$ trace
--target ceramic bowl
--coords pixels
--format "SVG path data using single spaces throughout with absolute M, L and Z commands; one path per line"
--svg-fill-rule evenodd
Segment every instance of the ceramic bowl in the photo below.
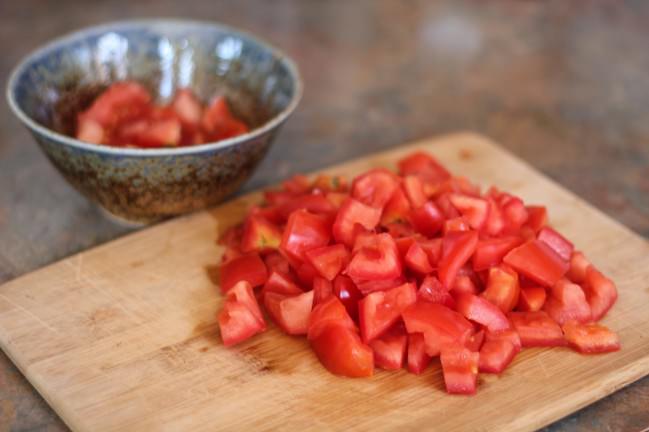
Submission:
M 118 22 L 82 30 L 52 42 L 30 54 L 14 70 L 8 83 L 7 96 L 10 107 L 32 134 L 51 162 L 75 189 L 117 218 L 137 223 L 148 223 L 217 204 L 240 187 L 251 175 L 268 150 L 279 129 L 296 107 L 302 94 L 302 84 L 295 64 L 277 49 L 243 32 L 220 24 L 172 20 L 143 20 Z M 150 149 L 119 148 L 86 143 L 73 138 L 76 113 L 88 106 L 96 95 L 111 83 L 128 79 L 143 83 L 161 103 L 169 100 L 178 88 L 188 87 L 207 102 L 215 94 L 226 95 L 234 112 L 251 126 L 249 133 L 231 139 L 190 147 Z

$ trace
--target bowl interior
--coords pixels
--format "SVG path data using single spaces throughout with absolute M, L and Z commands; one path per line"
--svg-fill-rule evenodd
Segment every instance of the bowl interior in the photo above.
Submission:
M 247 35 L 222 26 L 203 23 L 175 21 L 150 21 L 115 24 L 83 30 L 56 41 L 33 54 L 18 68 L 10 91 L 18 108 L 34 121 L 47 128 L 66 135 L 73 135 L 76 121 L 76 113 L 90 105 L 95 96 L 112 82 L 129 79 L 143 83 L 161 103 L 170 99 L 178 88 L 191 88 L 206 104 L 214 95 L 226 95 L 234 112 L 253 128 L 263 125 L 287 108 L 297 91 L 297 78 L 289 62 L 275 50 Z

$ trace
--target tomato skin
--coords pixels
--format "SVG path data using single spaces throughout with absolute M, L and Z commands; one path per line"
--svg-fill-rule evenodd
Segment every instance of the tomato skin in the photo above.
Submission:
M 341 302 L 345 307 L 348 313 L 352 319 L 356 319 L 358 315 L 358 303 L 362 296 L 362 295 L 352 280 L 348 277 L 344 275 L 338 275 L 333 282 L 333 293 Z
M 398 167 L 400 175 L 416 175 L 420 177 L 425 181 L 434 183 L 443 181 L 451 177 L 450 173 L 436 160 L 425 152 L 416 152 L 398 161 Z
M 302 289 L 286 274 L 278 271 L 272 271 L 262 289 L 262 293 L 272 292 L 288 296 L 293 295 L 298 295 L 303 293 Z
M 377 291 L 369 294 L 360 300 L 358 304 L 359 312 L 359 321 L 361 333 L 363 341 L 368 342 L 384 333 L 390 327 L 397 322 L 402 313 L 405 309 L 416 301 L 416 289 L 413 283 L 406 283 L 398 287 L 385 291 Z
M 276 324 L 286 333 L 290 335 L 302 335 L 307 333 L 309 316 L 313 305 L 314 291 L 307 291 L 294 296 L 288 296 L 274 292 L 266 292 L 264 296 L 264 305 Z
M 478 234 L 474 231 L 466 232 L 455 232 L 447 234 L 443 239 L 442 251 L 442 257 L 438 265 L 438 276 L 440 281 L 446 287 L 452 287 L 454 280 L 460 269 L 469 259 L 473 254 L 478 243 Z
M 394 174 L 388 170 L 379 168 L 371 170 L 357 177 L 352 183 L 351 196 L 362 203 L 371 207 L 382 209 L 390 200 L 394 192 L 399 186 Z
M 218 316 L 218 320 L 222 339 L 225 346 L 231 346 L 243 341 L 260 332 L 266 330 L 266 325 L 250 284 L 244 280 L 236 284 L 227 292 L 225 301 L 222 309 Z
M 375 366 L 387 370 L 397 370 L 402 368 L 406 354 L 408 340 L 408 336 L 402 326 L 394 326 L 379 337 L 372 340 L 369 344 L 373 351 L 374 355 L 374 362 Z
M 422 281 L 417 294 L 418 299 L 430 302 L 444 305 L 452 309 L 455 309 L 455 300 L 448 291 L 435 276 L 428 276 Z
M 575 283 L 581 284 L 585 281 L 586 277 L 587 269 L 591 264 L 586 258 L 583 253 L 578 251 L 574 251 L 571 257 L 570 262 L 570 267 L 567 276 L 569 279 Z
M 519 231 L 529 218 L 529 216 L 523 202 L 520 198 L 507 194 L 502 194 L 499 203 L 501 207 L 505 221 L 505 232 L 513 233 Z
M 433 237 L 442 227 L 444 220 L 443 215 L 435 203 L 431 201 L 427 201 L 423 206 L 411 210 L 409 219 L 411 224 L 416 231 L 428 237 Z
M 401 187 L 397 187 L 394 191 L 392 196 L 385 206 L 382 213 L 380 223 L 384 226 L 393 223 L 404 223 L 408 221 L 408 217 L 411 210 L 411 205 L 406 195 Z
M 485 326 L 488 330 L 493 331 L 505 330 L 510 328 L 510 324 L 508 319 L 498 307 L 482 297 L 467 293 L 456 296 L 457 303 L 456 310 L 469 319 Z
M 617 290 L 615 284 L 601 273 L 594 266 L 590 265 L 587 269 L 585 279 L 583 286 L 586 297 L 591 309 L 592 316 L 592 320 L 597 321 L 604 317 L 609 310 L 617 300 Z
M 327 325 L 332 324 L 340 325 L 356 331 L 356 325 L 349 315 L 345 307 L 337 297 L 333 295 L 317 305 L 313 308 L 309 317 L 308 324 L 307 338 L 311 340 L 317 337 L 322 329 Z
M 530 227 L 537 234 L 543 227 L 547 225 L 548 219 L 547 214 L 547 210 L 545 206 L 527 206 L 526 209 L 529 216 L 526 225 Z
M 412 270 L 420 274 L 426 274 L 432 272 L 433 268 L 430 263 L 427 255 L 423 249 L 417 242 L 413 242 L 409 248 L 404 258 L 405 264 Z
M 473 330 L 473 326 L 460 314 L 443 305 L 419 300 L 413 304 L 406 308 L 402 313 L 402 317 L 407 329 L 408 333 L 422 333 L 424 336 L 427 354 L 432 357 L 438 355 L 442 347 L 449 345 L 464 345 L 472 334 Z
M 490 268 L 488 282 L 485 290 L 482 294 L 483 297 L 501 309 L 505 313 L 511 311 L 517 304 L 519 299 L 520 289 L 517 273 L 505 266 L 500 265 L 495 267 Z
M 301 209 L 290 214 L 280 245 L 280 251 L 290 258 L 302 262 L 305 258 L 304 253 L 309 250 L 328 245 L 330 238 L 330 226 L 326 219 L 319 215 L 312 214 L 305 210 Z
M 505 255 L 510 251 L 521 244 L 522 240 L 516 236 L 509 236 L 490 239 L 483 239 L 478 242 L 475 252 L 472 258 L 473 269 L 477 271 L 485 270 L 500 263 Z
M 306 258 L 318 272 L 321 276 L 330 281 L 332 281 L 340 272 L 347 263 L 350 255 L 349 251 L 341 244 L 337 244 L 330 246 L 326 246 L 310 250 L 305 253 Z
M 241 243 L 241 249 L 244 253 L 256 251 L 265 251 L 279 248 L 282 237 L 282 231 L 276 226 L 260 216 L 252 214 L 245 221 L 243 235 Z
M 517 352 L 514 346 L 509 342 L 505 340 L 490 340 L 485 342 L 480 351 L 479 362 L 479 371 L 481 372 L 499 374 L 512 362 Z
M 420 374 L 424 371 L 431 361 L 431 357 L 426 352 L 426 348 L 423 334 L 419 333 L 408 334 L 407 363 L 408 371 L 414 374 Z
M 540 347 L 565 346 L 565 341 L 562 330 L 559 325 L 543 311 L 535 312 L 510 312 L 509 318 L 513 326 L 519 335 L 523 347 Z
M 222 264 L 220 270 L 220 283 L 221 291 L 225 293 L 239 282 L 243 280 L 248 282 L 253 287 L 261 286 L 266 282 L 268 275 L 266 266 L 257 253 L 250 253 L 232 259 Z
M 380 280 L 386 280 L 398 278 L 402 272 L 402 264 L 396 244 L 393 238 L 387 233 L 373 234 L 368 236 L 360 243 L 356 242 L 351 260 L 344 272 L 355 281 Z
M 570 346 L 577 351 L 584 354 L 589 354 L 604 353 L 618 351 L 621 347 L 618 335 L 604 326 L 595 323 L 585 324 L 580 324 L 573 321 L 563 325 L 563 330 L 567 341 Z
M 528 286 L 526 287 L 521 287 L 520 290 L 519 302 L 517 308 L 520 311 L 524 311 L 533 312 L 541 310 L 546 301 L 547 292 L 545 288 L 538 286 Z
M 550 227 L 546 226 L 539 231 L 537 236 L 538 240 L 544 243 L 551 248 L 565 261 L 570 261 L 571 256 L 574 249 L 574 245 L 562 235 Z
M 333 286 L 332 282 L 326 279 L 319 276 L 316 276 L 313 281 L 314 303 L 314 307 L 319 304 L 325 302 L 329 297 L 333 296 Z
M 296 271 L 296 274 L 300 282 L 305 286 L 312 286 L 314 278 L 318 276 L 318 272 L 310 262 L 306 261 L 300 264 Z
M 568 264 L 558 256 L 554 250 L 538 240 L 530 240 L 523 244 L 513 249 L 504 257 L 503 262 L 510 266 L 519 273 L 544 286 L 551 287 L 563 277 L 568 270 Z
M 489 203 L 484 199 L 456 193 L 451 193 L 449 198 L 454 207 L 459 211 L 466 220 L 470 227 L 476 230 L 480 230 L 483 227 L 487 220 L 489 212 Z
M 548 314 L 553 319 L 560 325 L 573 320 L 582 323 L 587 322 L 591 320 L 591 310 L 584 293 L 580 286 L 572 283 L 565 279 L 561 279 L 552 289 L 552 295 L 547 299 L 543 308 Z
M 320 362 L 333 374 L 350 377 L 369 377 L 373 375 L 374 361 L 374 355 L 372 349 L 368 346 L 361 342 L 360 338 L 356 332 L 343 325 L 335 323 L 329 323 L 324 326 L 317 336 L 310 341 L 313 349 Z
M 476 389 L 478 368 L 479 354 L 461 346 L 450 346 L 442 349 L 440 357 L 445 384 L 447 392 L 451 394 L 461 394 L 470 395 L 475 393 Z
M 349 247 L 353 246 L 355 235 L 355 226 L 359 225 L 368 230 L 372 230 L 378 225 L 381 215 L 381 209 L 368 206 L 352 198 L 347 198 L 341 206 L 336 216 L 333 226 L 333 235 L 336 242 L 341 243 Z

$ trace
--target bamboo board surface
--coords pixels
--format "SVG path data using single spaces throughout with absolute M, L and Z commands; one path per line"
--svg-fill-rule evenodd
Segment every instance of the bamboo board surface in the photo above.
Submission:
M 481 374 L 476 397 L 447 396 L 438 362 L 421 375 L 379 371 L 370 379 L 350 379 L 335 377 L 322 368 L 304 340 L 283 335 L 270 323 L 268 331 L 230 350 L 222 347 L 215 318 L 222 299 L 213 280 L 222 249 L 215 242 L 219 232 L 240 220 L 249 205 L 260 200 L 260 194 L 251 194 L 206 211 L 169 221 L 73 256 L 0 286 L 0 346 L 72 429 L 80 431 L 167 430 L 462 430 L 534 430 L 562 417 L 649 373 L 649 243 L 565 190 L 483 137 L 464 132 L 420 141 L 324 170 L 350 176 L 372 167 L 393 167 L 398 158 L 418 148 L 428 151 L 457 174 L 464 175 L 483 186 L 494 185 L 522 196 L 527 203 L 546 204 L 553 225 L 566 234 L 587 257 L 618 284 L 619 300 L 603 322 L 621 335 L 622 351 L 602 356 L 583 356 L 566 349 L 529 349 L 521 353 L 501 377 Z

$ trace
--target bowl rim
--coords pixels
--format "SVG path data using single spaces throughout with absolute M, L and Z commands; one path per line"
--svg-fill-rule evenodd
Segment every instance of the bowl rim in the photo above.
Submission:
M 137 156 L 154 156 L 189 155 L 228 147 L 257 138 L 271 131 L 283 123 L 293 112 L 303 96 L 303 82 L 295 62 L 281 50 L 246 31 L 224 24 L 204 20 L 156 18 L 112 21 L 98 25 L 84 27 L 55 38 L 26 54 L 12 70 L 6 88 L 6 99 L 11 110 L 24 125 L 55 142 L 79 149 L 110 155 Z M 199 145 L 168 148 L 128 148 L 88 143 L 52 130 L 38 123 L 24 112 L 15 98 L 15 89 L 19 78 L 26 70 L 28 65 L 36 59 L 61 46 L 77 40 L 88 34 L 99 34 L 113 30 L 159 25 L 194 26 L 222 30 L 250 40 L 265 49 L 286 66 L 293 81 L 294 93 L 289 103 L 284 109 L 262 125 L 242 135 L 214 142 Z

